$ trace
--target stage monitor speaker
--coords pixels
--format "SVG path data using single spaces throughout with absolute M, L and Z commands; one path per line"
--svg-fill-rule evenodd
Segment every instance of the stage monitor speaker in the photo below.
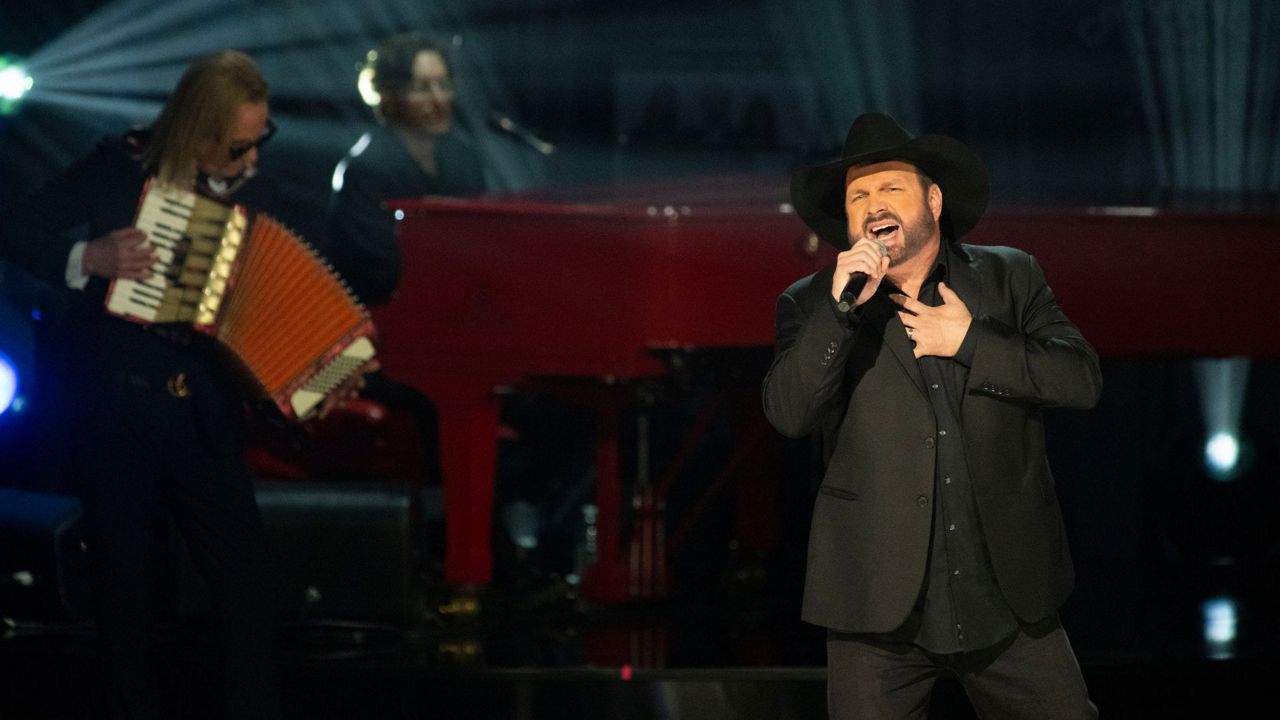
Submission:
M 47 621 L 81 621 L 91 619 L 91 600 L 86 546 L 83 539 L 79 501 L 71 497 L 0 487 L 0 615 L 18 620 Z
M 257 485 L 257 499 L 269 540 L 275 571 L 275 597 L 279 619 L 284 623 L 318 621 L 357 621 L 408 626 L 420 619 L 424 602 L 423 583 L 417 571 L 419 551 L 417 538 L 421 536 L 415 517 L 414 496 L 409 485 L 377 483 L 290 481 L 260 481 Z

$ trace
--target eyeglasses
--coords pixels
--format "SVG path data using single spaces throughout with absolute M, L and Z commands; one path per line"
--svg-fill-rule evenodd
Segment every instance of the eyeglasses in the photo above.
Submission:
M 252 149 L 259 148 L 270 140 L 277 131 L 276 125 L 268 118 L 264 134 L 259 138 L 251 143 L 237 146 L 233 146 L 229 148 L 229 156 L 232 161 L 239 160 Z
M 424 95 L 428 94 L 443 95 L 448 95 L 453 93 L 455 89 L 455 85 L 451 78 L 445 77 L 422 80 L 416 80 L 406 88 L 406 93 Z

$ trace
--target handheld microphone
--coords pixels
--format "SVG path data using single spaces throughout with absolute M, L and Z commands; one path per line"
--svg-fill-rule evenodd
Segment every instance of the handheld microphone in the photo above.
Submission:
M 841 293 L 840 298 L 837 304 L 837 309 L 841 312 L 846 313 L 851 311 L 858 296 L 864 288 L 868 279 L 868 275 L 864 272 L 858 271 L 851 274 L 849 279 Z
M 840 312 L 847 313 L 853 309 L 856 300 L 864 288 L 868 280 L 868 276 L 865 272 L 855 271 L 850 277 L 840 295 L 837 308 Z M 872 238 L 878 246 L 880 257 L 885 257 L 888 253 L 886 246 L 877 238 Z
M 518 123 L 508 116 L 498 111 L 490 112 L 488 119 L 490 126 L 521 141 L 542 155 L 549 156 L 555 152 L 555 146 L 537 137 L 534 133 Z

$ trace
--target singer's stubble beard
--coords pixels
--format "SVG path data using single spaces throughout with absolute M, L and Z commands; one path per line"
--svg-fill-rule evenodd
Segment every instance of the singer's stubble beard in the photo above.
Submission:
M 903 244 L 898 248 L 889 249 L 890 267 L 895 267 L 910 260 L 929 244 L 930 239 L 939 232 L 938 220 L 933 216 L 927 204 L 921 207 L 919 212 L 913 220 L 902 223 Z

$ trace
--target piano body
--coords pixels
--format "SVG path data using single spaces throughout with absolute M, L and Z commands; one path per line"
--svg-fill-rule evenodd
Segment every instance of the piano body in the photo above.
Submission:
M 597 561 L 584 580 L 587 596 L 606 601 L 637 596 L 635 548 L 622 548 L 622 502 L 618 473 L 617 408 L 607 389 L 667 372 L 663 351 L 771 346 L 775 297 L 790 283 L 830 262 L 835 253 L 812 236 L 786 203 L 784 178 L 771 183 L 756 179 L 716 179 L 700 185 L 575 195 L 573 201 L 529 199 L 423 199 L 392 202 L 404 214 L 398 228 L 403 280 L 397 297 L 373 312 L 382 339 L 381 362 L 387 375 L 418 388 L 436 403 L 439 414 L 447 541 L 444 579 L 450 585 L 485 584 L 491 579 L 490 537 L 500 390 L 536 378 L 594 378 L 599 400 L 596 502 L 599 508 Z M 1144 208 L 992 210 L 965 241 L 1016 246 L 1037 256 L 1062 307 L 1103 355 L 1280 356 L 1280 305 L 1258 302 L 1271 269 L 1280 268 L 1280 239 L 1275 215 L 1157 212 Z
M 619 599 L 628 590 L 629 560 L 620 544 L 618 414 L 627 401 L 630 381 L 661 376 L 667 369 L 660 353 L 674 349 L 771 346 L 775 297 L 791 282 L 822 267 L 835 253 L 812 236 L 773 188 L 743 179 L 673 201 L 670 192 L 635 190 L 628 197 L 578 197 L 575 201 L 426 199 L 391 202 L 404 216 L 398 227 L 402 264 L 401 286 L 394 300 L 372 312 L 382 340 L 381 359 L 385 374 L 422 390 L 436 405 L 439 418 L 446 526 L 445 578 L 448 584 L 486 584 L 491 578 L 490 534 L 500 390 L 533 379 L 583 379 L 597 416 L 597 560 L 583 581 L 596 599 Z

